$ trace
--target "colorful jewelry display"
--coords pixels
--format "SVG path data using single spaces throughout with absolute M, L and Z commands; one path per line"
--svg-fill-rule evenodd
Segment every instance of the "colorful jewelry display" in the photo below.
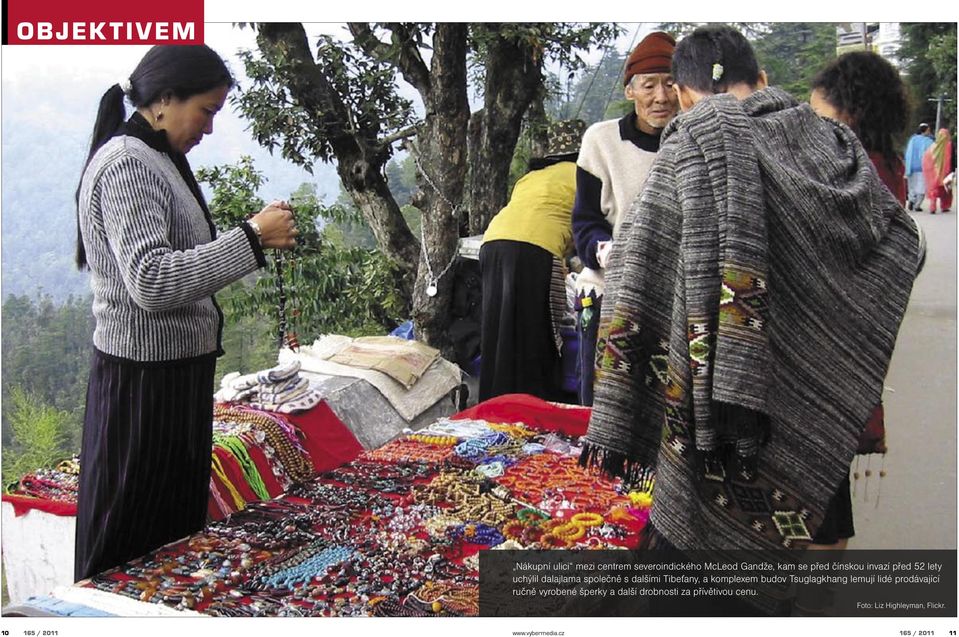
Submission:
M 520 425 L 445 420 L 419 432 L 403 436 L 336 469 L 293 484 L 280 499 L 246 503 L 246 508 L 209 525 L 203 532 L 91 579 L 88 586 L 146 601 L 218 616 L 474 616 L 479 614 L 478 550 L 618 548 L 637 536 L 652 490 L 629 491 L 620 481 L 609 481 L 578 466 L 575 458 L 554 449 L 573 448 L 554 433 L 548 437 Z M 217 429 L 216 442 L 233 456 L 249 481 L 253 460 L 243 445 L 250 436 L 277 445 L 275 454 L 285 466 L 298 452 L 282 425 L 253 412 L 217 408 L 227 424 Z M 242 498 L 215 460 L 213 469 L 230 499 Z

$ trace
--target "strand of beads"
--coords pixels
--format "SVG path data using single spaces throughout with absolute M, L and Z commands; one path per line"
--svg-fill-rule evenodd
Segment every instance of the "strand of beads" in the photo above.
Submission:
M 491 494 L 482 493 L 476 496 L 460 502 L 460 503 L 449 510 L 450 515 L 464 519 L 476 520 L 492 526 L 499 526 L 511 518 L 515 510 L 515 506 L 498 498 Z
M 429 581 L 414 592 L 408 595 L 405 604 L 415 603 L 419 609 L 427 609 L 437 614 L 460 616 L 479 616 L 479 591 L 477 585 Z
M 487 421 L 466 419 L 462 420 L 454 420 L 443 418 L 434 423 L 425 429 L 421 430 L 421 433 L 434 433 L 442 435 L 448 435 L 463 439 L 480 437 L 489 434 L 492 430 L 490 425 Z
M 504 541 L 504 537 L 495 527 L 480 523 L 468 522 L 461 525 L 447 529 L 450 536 L 455 539 L 461 539 L 466 542 L 486 546 L 494 546 Z
M 472 474 L 472 472 L 455 469 L 448 469 L 440 472 L 430 483 L 423 485 L 414 485 L 411 491 L 411 495 L 416 503 L 437 504 L 442 503 L 460 505 L 478 497 L 481 493 L 483 480 Z
M 378 462 L 361 461 L 357 460 L 332 471 L 322 474 L 322 478 L 357 487 L 387 493 L 406 494 L 417 480 L 421 480 L 435 474 L 438 470 L 435 466 L 427 463 L 417 462 L 394 464 Z
M 349 558 L 354 553 L 351 549 L 341 546 L 334 546 L 325 549 L 298 564 L 286 567 L 267 577 L 263 578 L 263 583 L 275 589 L 280 588 L 291 589 L 296 584 L 309 582 L 318 577 L 325 575 L 332 565 L 338 564 Z
M 401 438 L 390 442 L 375 450 L 364 452 L 361 456 L 362 460 L 397 463 L 422 462 L 436 464 L 440 464 L 452 455 L 452 447 L 448 445 L 434 445 L 403 438 Z
M 328 484 L 318 480 L 310 483 L 301 483 L 295 486 L 290 490 L 289 495 L 311 501 L 312 506 L 328 509 L 346 509 L 355 513 L 362 512 L 373 506 L 385 504 L 390 501 L 388 497 L 381 495 L 360 490 Z
M 288 490 L 294 482 L 286 468 L 280 459 L 279 455 L 269 439 L 261 430 L 252 430 L 251 431 L 238 433 L 237 437 L 241 439 L 248 447 L 255 446 L 261 449 L 274 476 L 284 491 Z
M 614 490 L 619 481 L 610 481 L 596 473 L 580 467 L 575 459 L 551 453 L 541 453 L 524 459 L 522 463 L 509 468 L 494 481 L 510 489 L 514 497 L 525 502 L 542 503 L 542 508 L 550 509 L 569 508 L 580 511 L 589 510 L 605 511 L 616 505 L 628 503 L 628 499 Z M 562 498 L 556 498 L 556 494 L 562 494 Z
M 495 432 L 478 438 L 472 438 L 465 440 L 454 447 L 454 452 L 460 457 L 475 461 L 479 461 L 490 453 L 491 448 L 512 444 L 514 441 L 508 434 L 501 432 Z
M 409 534 L 413 531 L 422 527 L 426 520 L 433 517 L 439 511 L 435 506 L 429 505 L 417 504 L 404 508 L 399 506 L 393 515 L 387 522 L 387 529 L 392 532 L 397 533 Z
M 458 443 L 458 438 L 454 436 L 436 434 L 420 433 L 414 433 L 416 434 L 411 434 L 406 437 L 409 440 L 439 446 L 452 446 Z
M 510 424 L 512 423 L 489 423 L 490 429 L 508 434 L 511 438 L 525 440 L 535 437 L 539 433 L 534 430 L 529 429 L 522 423 Z
M 297 437 L 293 426 L 278 416 L 271 416 L 261 411 L 242 408 L 232 408 L 216 405 L 214 409 L 214 421 L 255 428 L 264 433 L 290 476 L 297 482 L 307 480 L 312 477 L 314 470 L 308 454 Z

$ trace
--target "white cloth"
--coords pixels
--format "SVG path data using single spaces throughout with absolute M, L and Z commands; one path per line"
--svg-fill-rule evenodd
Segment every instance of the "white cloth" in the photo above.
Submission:
M 351 338 L 338 335 L 325 335 L 309 346 L 301 346 L 297 353 L 285 348 L 279 352 L 279 362 L 299 361 L 302 371 L 331 376 L 343 376 L 364 379 L 376 388 L 393 407 L 400 416 L 408 422 L 413 420 L 432 406 L 461 383 L 461 372 L 457 366 L 441 357 L 435 360 L 411 390 L 382 372 L 334 363 L 326 359 L 351 343 Z

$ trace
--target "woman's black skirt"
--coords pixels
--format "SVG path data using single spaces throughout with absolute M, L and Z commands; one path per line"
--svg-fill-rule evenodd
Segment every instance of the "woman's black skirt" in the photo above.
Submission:
M 519 241 L 499 240 L 482 245 L 480 253 L 482 282 L 481 365 L 479 399 L 483 400 L 509 393 L 528 393 L 547 400 L 559 400 L 561 396 L 561 366 L 554 338 L 550 306 L 550 288 L 553 272 L 553 255 L 543 248 Z
M 151 366 L 109 356 L 94 349 L 88 388 L 81 449 L 76 542 L 75 579 L 84 579 L 200 530 L 205 525 L 211 463 L 213 390 L 215 355 Z

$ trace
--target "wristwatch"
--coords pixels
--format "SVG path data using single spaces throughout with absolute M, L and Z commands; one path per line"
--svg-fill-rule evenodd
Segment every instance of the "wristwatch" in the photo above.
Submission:
M 246 224 L 247 223 L 257 236 L 258 240 L 262 243 L 262 234 L 261 229 L 258 223 L 252 220 L 247 220 Z

